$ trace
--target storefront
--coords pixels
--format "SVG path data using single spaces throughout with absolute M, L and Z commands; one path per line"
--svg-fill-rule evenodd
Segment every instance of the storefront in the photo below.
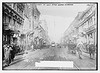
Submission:
M 96 29 L 94 26 L 91 26 L 91 27 L 87 29 L 86 33 L 87 37 L 87 43 L 89 43 L 89 41 L 94 41 L 92 42 L 96 45 L 97 44 L 96 40 L 97 42 L 96 38 L 97 40 L 97 36 L 96 32 L 97 34 Z
M 24 19 L 21 17 L 20 18 L 20 14 L 19 16 L 17 12 L 16 12 L 10 7 L 5 3 L 3 3 L 2 9 L 3 13 L 2 11 L 2 18 L 3 16 L 2 21 L 2 30 L 3 40 L 3 44 L 5 42 L 9 44 L 11 44 L 13 41 L 13 36 L 17 34 L 15 33 L 19 34 L 18 28 L 22 25 Z

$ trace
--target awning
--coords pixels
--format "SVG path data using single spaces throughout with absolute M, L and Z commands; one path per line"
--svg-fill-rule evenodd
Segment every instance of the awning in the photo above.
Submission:
M 13 35 L 14 33 L 14 31 L 10 29 L 6 30 L 4 30 L 3 33 L 5 35 Z
M 94 32 L 96 30 L 95 26 L 91 26 L 86 30 L 85 31 L 87 34 L 90 33 Z

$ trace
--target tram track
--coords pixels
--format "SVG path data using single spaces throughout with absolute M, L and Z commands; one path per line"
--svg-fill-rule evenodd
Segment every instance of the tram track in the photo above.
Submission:
M 80 69 L 74 61 L 72 62 L 74 62 L 73 65 L 77 70 L 81 70 Z M 67 54 L 66 56 L 66 51 L 64 51 L 65 58 L 70 61 L 73 61 L 67 57 L 69 56 Z

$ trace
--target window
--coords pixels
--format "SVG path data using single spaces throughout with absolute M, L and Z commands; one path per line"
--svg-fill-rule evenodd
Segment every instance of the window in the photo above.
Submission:
M 92 21 L 93 19 L 93 24 L 95 24 L 95 18 L 93 14 Z
M 88 21 L 88 24 L 90 27 L 91 23 L 91 17 Z
M 15 25 L 15 21 L 16 22 L 13 18 L 13 25 Z
M 17 3 L 17 11 L 19 14 L 19 7 Z
M 15 8 L 15 2 L 13 5 L 13 8 Z
M 9 23 L 9 17 L 7 15 L 5 21 L 6 19 L 6 23 Z
M 14 10 L 17 10 L 17 7 L 15 2 L 13 5 Z
M 3 22 L 6 23 L 6 15 L 4 13 Z
M 9 18 L 9 22 L 7 23 L 11 23 L 12 21 L 10 16 Z

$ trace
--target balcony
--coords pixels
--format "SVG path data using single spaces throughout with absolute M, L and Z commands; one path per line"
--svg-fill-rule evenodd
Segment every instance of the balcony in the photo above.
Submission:
M 91 32 L 96 29 L 96 25 L 93 25 L 91 26 L 86 29 L 83 30 L 86 32 L 86 33 Z

